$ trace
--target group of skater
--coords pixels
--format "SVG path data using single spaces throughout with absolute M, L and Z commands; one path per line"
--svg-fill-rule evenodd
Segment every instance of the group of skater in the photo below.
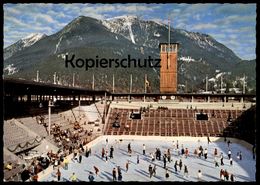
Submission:
M 147 154 L 147 148 L 145 144 L 142 145 L 142 153 L 135 152 L 136 156 L 136 165 L 143 162 L 141 160 L 147 161 L 151 164 L 148 165 L 148 174 L 149 178 L 155 177 L 157 173 L 158 169 L 163 168 L 165 171 L 165 179 L 169 179 L 171 172 L 177 174 L 182 175 L 187 178 L 189 178 L 189 172 L 187 164 L 183 164 L 183 160 L 187 161 L 189 157 L 196 157 L 202 160 L 208 160 L 208 151 L 207 146 L 203 148 L 201 144 L 195 149 L 193 154 L 189 154 L 189 148 L 179 144 L 178 140 L 173 142 L 173 148 L 167 148 L 162 151 L 159 147 L 155 148 L 154 152 L 148 152 Z M 223 152 L 218 151 L 218 148 L 213 148 L 212 155 L 214 159 L 213 164 L 215 164 L 215 167 L 222 167 L 220 170 L 220 181 L 235 181 L 234 173 L 230 173 L 224 168 L 224 156 Z M 102 159 L 106 162 L 110 160 L 114 159 L 114 151 L 119 147 L 115 147 L 112 145 L 108 145 L 108 139 L 106 139 L 106 146 L 101 149 L 100 153 Z M 74 150 L 72 160 L 77 161 L 81 163 L 83 153 L 85 152 L 85 156 L 88 157 L 91 153 L 91 149 L 86 148 L 84 151 L 83 147 L 76 150 Z M 116 164 L 111 170 L 111 181 L 122 181 L 123 177 L 121 167 Z M 98 166 L 94 165 L 93 167 L 93 171 L 89 171 L 88 177 L 89 181 L 95 181 L 96 177 L 100 175 L 100 170 Z M 227 142 L 228 149 L 227 154 L 226 160 L 229 159 L 229 166 L 233 165 L 232 151 L 231 142 Z M 130 141 L 126 146 L 128 157 L 132 158 L 133 151 L 131 143 Z M 203 177 L 201 168 L 197 172 L 197 177 L 198 181 L 203 181 Z M 129 169 L 130 160 L 125 161 L 125 167 L 124 172 L 127 173 Z M 237 155 L 237 160 L 242 160 L 242 152 L 238 150 Z M 77 179 L 75 173 L 73 173 L 70 178 L 71 181 L 77 181 L 74 179 Z M 58 169 L 57 175 L 59 176 L 59 181 L 61 174 L 60 169 Z M 173 163 L 172 172 L 170 169 L 170 163 Z M 68 165 L 65 165 L 65 169 L 68 169 Z M 209 139 L 208 144 L 212 142 Z M 149 151 L 152 149 L 149 147 Z M 219 158 L 220 160 L 220 166 L 219 163 Z M 159 164 L 162 163 L 162 165 Z

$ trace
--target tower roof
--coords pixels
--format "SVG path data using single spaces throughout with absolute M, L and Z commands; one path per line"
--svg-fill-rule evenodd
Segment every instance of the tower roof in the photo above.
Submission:
M 159 47 L 162 45 L 168 45 L 170 43 L 159 43 Z M 174 44 L 181 45 L 179 43 L 175 42 L 171 42 L 170 45 Z

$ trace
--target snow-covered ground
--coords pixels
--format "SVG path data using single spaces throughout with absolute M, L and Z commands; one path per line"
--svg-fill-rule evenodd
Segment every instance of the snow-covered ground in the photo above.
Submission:
M 233 173 L 235 177 L 235 181 L 255 181 L 256 162 L 253 159 L 251 150 L 252 149 L 233 142 L 230 147 L 232 152 L 233 166 L 230 166 L 227 154 L 228 150 L 227 143 L 223 142 L 223 138 L 217 139 L 208 144 L 206 138 L 178 137 L 143 137 L 139 136 L 134 139 L 130 137 L 126 138 L 119 142 L 119 138 L 124 136 L 102 136 L 99 142 L 98 142 L 91 147 L 92 152 L 90 157 L 83 156 L 82 163 L 70 161 L 68 170 L 61 169 L 61 181 L 68 181 L 74 171 L 79 181 L 89 181 L 88 176 L 90 171 L 94 172 L 93 165 L 97 166 L 100 171 L 99 175 L 95 177 L 95 181 L 112 181 L 112 171 L 114 167 L 120 166 L 122 171 L 123 181 L 198 181 L 197 174 L 199 168 L 202 172 L 202 181 L 220 181 L 220 169 L 226 169 L 229 173 Z M 170 176 L 167 180 L 165 177 L 165 170 L 163 167 L 163 161 L 155 160 L 153 163 L 149 154 L 155 151 L 156 148 L 160 148 L 162 154 L 170 147 L 172 163 L 167 162 L 167 166 L 169 170 Z M 224 159 L 224 166 L 215 167 L 213 152 L 216 147 L 219 153 L 223 151 Z M 107 148 L 109 155 L 109 148 L 113 145 L 114 149 L 114 159 L 108 159 L 108 162 L 101 158 L 101 151 L 102 147 Z M 208 159 L 199 158 L 193 154 L 194 150 L 200 145 L 208 150 Z M 184 177 L 184 168 L 180 171 L 178 166 L 178 173 L 175 173 L 174 166 L 174 162 L 181 159 L 183 162 L 183 166 L 187 165 L 189 173 L 188 177 Z M 178 156 L 175 148 L 178 139 L 179 147 L 189 148 L 190 155 L 186 158 L 183 156 Z M 149 164 L 157 165 L 156 175 L 150 179 L 148 169 Z M 40 181 L 56 181 L 55 175 L 56 171 L 53 172 L 43 177 Z M 127 152 L 127 145 L 131 142 L 131 147 L 133 152 L 131 157 Z M 243 160 L 238 160 L 236 156 L 238 151 L 241 151 L 243 156 Z M 129 171 L 126 172 L 125 164 L 129 160 Z M 143 155 L 143 144 L 146 144 L 146 155 Z M 139 155 L 140 163 L 137 165 L 137 155 Z M 108 138 L 108 144 L 106 144 L 105 138 Z M 220 165 L 220 159 L 219 155 L 217 159 Z

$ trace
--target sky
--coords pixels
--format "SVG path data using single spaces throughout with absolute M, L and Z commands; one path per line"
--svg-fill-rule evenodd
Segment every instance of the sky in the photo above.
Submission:
M 140 3 L 118 4 L 82 4 L 78 3 L 70 4 L 51 4 L 36 3 L 32 4 L 4 4 L 4 48 L 33 33 L 42 33 L 51 35 L 62 29 L 66 25 L 74 19 L 81 15 L 93 17 L 99 19 L 108 19 L 116 16 L 129 15 L 133 15 L 145 20 L 151 20 L 163 23 L 168 24 L 168 18 L 170 17 L 172 27 L 177 28 L 184 29 L 188 31 L 204 33 L 209 35 L 232 50 L 238 56 L 242 59 L 248 60 L 256 58 L 256 4 L 219 4 L 215 3 L 201 4 L 150 4 Z

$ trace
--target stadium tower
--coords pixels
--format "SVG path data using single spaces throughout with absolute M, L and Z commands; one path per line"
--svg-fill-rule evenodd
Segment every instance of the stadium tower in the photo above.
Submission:
M 160 93 L 177 93 L 177 53 L 179 44 L 177 43 L 170 43 L 170 20 L 169 22 L 169 30 L 168 43 L 160 43 L 159 48 L 160 46 L 160 57 L 161 61 L 160 76 Z

